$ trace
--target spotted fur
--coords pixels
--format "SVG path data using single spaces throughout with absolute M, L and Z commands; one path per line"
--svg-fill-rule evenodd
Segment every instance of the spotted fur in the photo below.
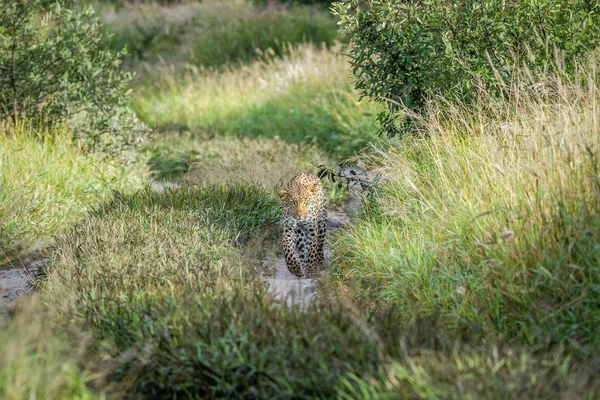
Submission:
M 307 173 L 301 173 L 292 179 L 287 185 L 286 190 L 280 190 L 279 195 L 283 204 L 284 229 L 283 242 L 286 263 L 290 273 L 299 277 L 305 277 L 313 275 L 323 268 L 325 264 L 323 247 L 326 233 L 326 222 L 327 216 L 326 201 L 320 179 L 315 175 Z

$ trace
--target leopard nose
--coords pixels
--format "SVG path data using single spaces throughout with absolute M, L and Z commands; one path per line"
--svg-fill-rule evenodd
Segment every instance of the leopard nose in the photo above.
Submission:
M 298 203 L 297 206 L 297 214 L 300 216 L 302 216 L 306 214 L 306 210 L 303 203 Z

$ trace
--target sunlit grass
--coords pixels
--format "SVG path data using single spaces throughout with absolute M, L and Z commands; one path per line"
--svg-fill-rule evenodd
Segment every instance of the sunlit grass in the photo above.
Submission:
M 260 61 L 240 68 L 223 71 L 204 70 L 189 66 L 183 77 L 179 70 L 165 66 L 153 71 L 153 78 L 146 78 L 142 86 L 136 88 L 132 106 L 144 121 L 163 130 L 176 129 L 209 134 L 278 137 L 289 142 L 305 142 L 316 145 L 338 157 L 348 156 L 361 149 L 377 131 L 375 115 L 381 108 L 366 101 L 359 101 L 351 86 L 348 62 L 340 46 L 330 50 L 305 45 L 291 50 L 289 55 L 266 62 Z
M 598 287 L 600 280 L 600 206 L 598 173 L 600 146 L 600 90 L 592 73 L 582 78 L 583 86 L 561 78 L 534 76 L 524 73 L 521 81 L 515 83 L 506 105 L 502 106 L 485 96 L 474 106 L 432 103 L 420 123 L 425 136 L 410 136 L 365 161 L 378 171 L 384 183 L 375 193 L 373 206 L 350 231 L 341 237 L 335 249 L 338 259 L 336 272 L 331 278 L 345 283 L 355 299 L 373 301 L 374 308 L 395 308 L 403 324 L 416 317 L 436 319 L 438 325 L 476 340 L 510 339 L 536 349 L 566 346 L 580 356 L 594 354 L 600 341 L 596 331 L 600 321 Z
M 103 200 L 112 189 L 140 185 L 141 173 L 133 167 L 124 168 L 114 161 L 96 159 L 72 143 L 72 136 L 69 132 L 58 129 L 53 131 L 33 129 L 23 125 L 15 127 L 6 126 L 0 129 L 0 265 L 7 263 L 5 257 L 20 249 L 25 249 L 34 242 L 49 242 L 52 236 L 83 216 L 90 206 Z

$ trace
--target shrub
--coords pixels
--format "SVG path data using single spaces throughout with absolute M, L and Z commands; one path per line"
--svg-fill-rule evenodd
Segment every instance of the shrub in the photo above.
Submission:
M 334 5 L 334 13 L 339 17 L 342 30 L 348 33 L 354 46 L 351 52 L 353 71 L 356 78 L 356 86 L 365 95 L 386 103 L 391 114 L 404 106 L 414 110 L 421 110 L 428 96 L 440 93 L 446 96 L 458 96 L 465 100 L 473 98 L 474 88 L 482 83 L 491 88 L 495 83 L 508 84 L 521 62 L 526 61 L 531 66 L 542 69 L 551 68 L 557 57 L 564 55 L 564 71 L 571 75 L 577 60 L 600 44 L 600 2 L 594 0 L 580 1 L 542 0 L 533 2 L 488 0 L 424 1 L 368 0 L 366 4 L 357 0 L 342 0 Z M 389 117 L 381 114 L 389 134 L 397 133 Z
M 100 28 L 100 24 L 90 6 L 78 12 L 53 1 L 46 10 L 43 0 L 2 0 L 0 15 L 0 113 L 0 119 L 34 118 L 52 125 L 67 122 L 72 128 L 77 138 L 82 140 L 92 149 L 119 152 L 137 142 L 145 132 L 144 127 L 127 108 L 127 92 L 131 75 L 117 70 L 125 51 L 110 51 L 103 48 L 105 39 Z

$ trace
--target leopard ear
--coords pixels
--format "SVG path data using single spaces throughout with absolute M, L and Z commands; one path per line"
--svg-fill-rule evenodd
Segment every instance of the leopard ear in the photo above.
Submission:
M 285 190 L 279 190 L 278 192 L 278 196 L 281 198 L 283 198 L 287 196 L 288 192 Z
M 314 194 L 315 193 L 317 192 L 318 188 L 318 184 L 316 183 L 310 183 L 307 187 L 307 191 L 308 191 Z

